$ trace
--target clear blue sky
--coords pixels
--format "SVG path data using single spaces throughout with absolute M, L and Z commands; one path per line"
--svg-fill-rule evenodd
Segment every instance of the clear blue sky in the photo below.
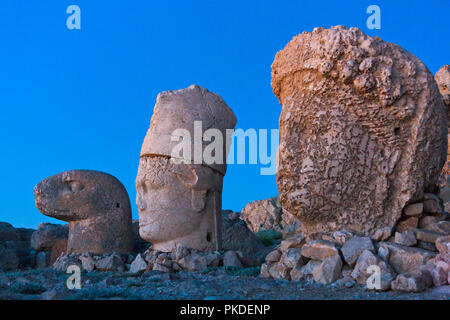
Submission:
M 357 26 L 366 33 L 400 45 L 414 54 L 425 63 L 433 74 L 443 65 L 450 63 L 449 18 L 450 4 L 448 0 L 418 1 L 405 0 L 385 1 L 324 1 L 261 1 L 151 1 L 74 0 L 66 1 L 0 0 L 0 63 L 1 149 L 0 219 L 16 226 L 35 227 L 41 222 L 60 222 L 41 215 L 34 206 L 33 188 L 41 179 L 69 169 L 89 169 L 107 172 L 119 178 L 128 190 L 133 207 L 133 217 L 137 218 L 134 182 L 138 167 L 140 147 L 148 127 L 157 94 L 162 91 L 184 88 L 192 84 L 198 84 L 220 94 L 234 111 L 238 119 L 237 128 L 277 128 L 280 106 L 270 87 L 270 67 L 276 52 L 282 49 L 293 36 L 318 26 L 329 27 L 334 25 Z M 231 165 L 224 180 L 223 209 L 241 210 L 247 202 L 277 195 L 275 176 L 261 176 L 258 165 Z M 82 29 L 77 31 L 66 29 L 66 9 L 71 3 L 81 7 Z M 366 8 L 372 4 L 380 5 L 382 15 L 381 30 L 368 30 L 366 26 Z

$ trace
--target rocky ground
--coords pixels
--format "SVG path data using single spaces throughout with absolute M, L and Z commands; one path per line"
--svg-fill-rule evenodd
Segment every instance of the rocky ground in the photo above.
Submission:
M 180 272 L 172 274 L 155 271 L 149 271 L 141 275 L 117 272 L 90 272 L 81 274 L 81 290 L 69 290 L 66 285 L 67 280 L 70 275 L 50 269 L 32 269 L 25 271 L 17 271 L 0 273 L 0 299 L 45 300 L 101 299 L 164 300 L 178 299 L 195 300 L 251 300 L 255 299 L 268 300 L 319 300 L 323 299 L 344 300 L 352 299 L 363 300 L 448 300 L 450 296 L 450 286 L 441 287 L 428 290 L 422 293 L 380 292 L 366 290 L 360 285 L 353 283 L 348 283 L 325 285 L 303 281 L 295 281 L 264 279 L 258 276 L 259 272 L 258 268 L 249 268 L 241 270 L 220 267 L 207 269 L 202 272 Z

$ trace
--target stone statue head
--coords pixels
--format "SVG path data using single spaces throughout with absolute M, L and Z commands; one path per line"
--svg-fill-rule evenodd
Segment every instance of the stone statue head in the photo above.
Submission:
M 100 172 L 87 170 L 71 170 L 50 177 L 42 181 L 35 187 L 34 191 L 36 206 L 41 213 L 50 217 L 69 222 L 69 228 L 68 251 L 77 253 L 90 252 L 99 254 L 116 252 L 121 253 L 127 253 L 132 251 L 131 208 L 127 191 L 118 179 L 108 174 Z
M 224 142 L 222 162 L 210 163 L 193 163 L 194 152 L 181 154 L 178 160 L 172 152 L 177 140 L 172 138 L 176 129 L 183 129 L 194 135 L 194 121 L 201 121 L 204 128 L 215 128 L 226 136 L 225 130 L 234 128 L 236 119 L 232 111 L 218 95 L 198 86 L 191 86 L 182 90 L 162 92 L 158 97 L 150 127 L 143 144 L 136 183 L 139 215 L 140 237 L 152 243 L 155 250 L 169 252 L 179 245 L 189 248 L 208 251 L 219 249 L 221 245 L 221 198 L 223 177 L 226 171 L 226 160 L 227 150 Z M 189 141 L 189 148 L 194 144 Z M 205 145 L 200 150 L 205 150 Z

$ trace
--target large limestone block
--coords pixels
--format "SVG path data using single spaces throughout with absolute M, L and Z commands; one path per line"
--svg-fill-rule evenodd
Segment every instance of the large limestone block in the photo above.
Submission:
M 100 172 L 87 170 L 72 170 L 55 175 L 40 182 L 34 189 L 36 206 L 42 214 L 61 220 L 69 222 L 69 231 L 67 249 L 69 253 L 78 253 L 89 252 L 98 254 L 109 253 L 127 253 L 132 251 L 133 242 L 131 212 L 131 207 L 127 191 L 118 179 L 108 174 Z
M 440 92 L 446 105 L 447 115 L 448 122 L 450 118 L 450 65 L 445 65 L 436 73 L 435 78 Z M 447 178 L 450 174 L 450 150 L 448 150 L 447 155 L 447 160 L 442 172 L 444 176 L 443 184 L 446 184 Z
M 227 136 L 227 130 L 233 130 L 236 123 L 236 116 L 220 96 L 201 87 L 193 85 L 185 89 L 163 92 L 158 95 L 149 129 L 143 143 L 136 182 L 137 196 L 136 200 L 139 212 L 139 231 L 141 238 L 153 244 L 152 249 L 171 253 L 178 245 L 191 249 L 210 251 L 220 249 L 222 245 L 222 229 L 221 200 L 223 179 L 226 169 L 227 146 L 231 140 L 231 134 Z M 209 133 L 215 135 L 209 138 L 206 129 Z
M 304 235 L 319 232 L 327 232 L 342 229 L 353 230 L 368 236 L 375 236 L 378 230 L 389 230 L 394 227 L 405 205 L 420 201 L 424 192 L 436 191 L 436 183 L 445 160 L 447 147 L 447 123 L 444 104 L 432 75 L 424 64 L 413 55 L 397 45 L 367 36 L 357 28 L 347 29 L 341 25 L 330 29 L 317 28 L 312 32 L 305 32 L 293 38 L 283 50 L 277 53 L 272 66 L 272 87 L 282 106 L 279 124 L 280 129 L 279 164 L 277 183 L 283 208 L 300 218 Z

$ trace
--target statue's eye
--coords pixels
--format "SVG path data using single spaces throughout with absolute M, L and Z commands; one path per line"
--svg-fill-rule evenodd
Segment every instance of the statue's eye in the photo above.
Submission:
M 70 188 L 72 192 L 78 192 L 84 189 L 84 187 L 80 182 L 76 181 L 70 181 L 69 184 Z

